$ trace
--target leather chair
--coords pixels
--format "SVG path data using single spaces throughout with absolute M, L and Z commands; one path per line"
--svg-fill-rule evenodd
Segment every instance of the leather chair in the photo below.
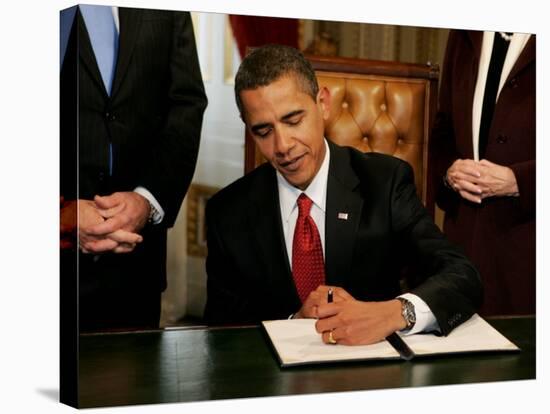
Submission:
M 392 155 L 408 162 L 413 167 L 418 194 L 430 212 L 434 214 L 433 190 L 428 186 L 427 171 L 429 133 L 436 110 L 439 69 L 437 65 L 424 65 L 334 57 L 307 56 L 316 72 L 320 86 L 326 86 L 331 94 L 331 116 L 325 123 L 325 133 L 327 138 L 340 145 L 354 147 L 364 152 L 373 151 Z M 250 171 L 265 161 L 255 146 L 253 139 L 247 134 L 245 142 L 245 173 Z

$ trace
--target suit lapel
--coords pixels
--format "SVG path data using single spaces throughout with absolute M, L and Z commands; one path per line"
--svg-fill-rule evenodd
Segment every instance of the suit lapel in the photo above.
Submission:
M 359 180 L 352 168 L 348 151 L 329 142 L 331 155 L 328 180 L 325 225 L 325 254 L 326 284 L 345 286 L 346 277 L 351 274 L 353 248 L 360 221 L 363 199 L 357 189 Z M 267 273 L 258 277 L 266 277 L 268 284 L 273 292 L 287 292 L 281 299 L 290 309 L 299 309 L 300 301 L 294 283 L 284 241 L 275 171 L 272 167 L 265 165 L 266 173 L 257 177 L 258 182 L 250 187 L 260 190 L 249 195 L 249 225 L 254 242 L 258 246 L 263 262 L 267 263 Z M 347 214 L 346 220 L 342 214 Z
M 286 304 L 285 309 L 297 310 L 301 304 L 294 283 L 286 250 L 281 218 L 278 192 L 275 171 L 271 166 L 265 164 L 263 173 L 256 178 L 259 181 L 250 187 L 258 190 L 250 194 L 249 209 L 249 227 L 255 243 L 259 248 L 261 259 L 266 265 L 266 273 L 257 277 L 267 277 L 267 282 L 272 292 L 286 292 L 280 299 L 281 305 Z
M 509 75 L 507 80 L 511 79 L 518 74 L 518 73 L 535 59 L 536 51 L 536 38 L 533 34 L 529 39 L 525 47 L 518 58 Z M 483 38 L 483 31 L 469 31 L 467 32 L 473 51 L 473 55 L 476 59 L 476 63 L 474 66 L 474 79 L 476 79 L 478 70 Z
M 345 286 L 346 277 L 351 274 L 353 247 L 360 220 L 363 200 L 359 192 L 355 190 L 359 184 L 359 180 L 351 166 L 348 150 L 336 146 L 329 142 L 331 155 L 327 188 L 327 196 L 325 226 L 325 261 L 327 284 L 339 286 Z
M 479 63 L 479 58 L 480 60 L 483 38 L 483 31 L 467 31 L 467 35 L 472 47 L 473 51 L 473 55 L 476 59 L 475 70 L 475 74 L 477 78 L 477 74 Z
M 89 73 L 94 82 L 96 83 L 98 88 L 103 91 L 104 95 L 107 96 L 107 92 L 104 85 L 90 40 L 83 16 L 78 9 L 77 15 L 78 27 L 78 51 L 81 62 Z
M 473 59 L 473 63 L 471 65 L 465 66 L 465 64 L 460 65 L 462 70 L 465 72 L 464 78 L 468 80 L 466 90 L 460 92 L 464 95 L 465 102 L 473 102 L 479 68 L 481 53 L 483 38 L 483 31 L 467 31 L 466 34 L 470 43 L 471 51 L 471 55 Z M 463 147 L 465 150 L 464 156 L 473 159 L 474 157 L 472 141 L 472 133 L 471 128 L 467 128 L 468 133 L 467 144 Z M 464 121 L 465 125 L 472 125 L 472 110 L 464 112 Z
M 124 8 L 119 8 L 119 19 L 120 27 L 118 55 L 117 63 L 111 96 L 115 96 L 127 72 L 138 34 L 142 23 L 143 11 L 138 9 Z
M 128 68 L 142 21 L 143 10 L 126 8 L 119 8 L 119 28 L 120 26 L 118 54 L 111 96 L 115 96 L 127 72 Z M 95 57 L 95 56 L 83 17 L 79 11 L 78 15 L 79 23 L 79 51 L 80 57 L 83 63 L 89 71 L 94 80 L 106 96 L 107 94 Z
M 532 62 L 534 61 L 536 54 L 536 39 L 535 35 L 531 35 L 525 46 L 523 50 L 520 54 L 509 75 L 507 81 L 515 77 L 515 76 Z

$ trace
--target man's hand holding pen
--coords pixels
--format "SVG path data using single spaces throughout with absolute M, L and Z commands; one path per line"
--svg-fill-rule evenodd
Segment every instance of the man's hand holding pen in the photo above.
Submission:
M 332 291 L 332 302 L 340 302 L 354 299 L 351 295 L 342 288 L 330 286 L 320 285 L 316 290 L 312 291 L 306 300 L 303 304 L 301 309 L 294 315 L 294 318 L 318 318 L 317 314 L 319 306 L 328 304 L 328 295 L 329 291 Z
M 405 328 L 407 324 L 401 313 L 401 303 L 396 299 L 379 302 L 367 302 L 355 300 L 349 293 L 342 288 L 322 285 L 309 295 L 299 312 L 294 315 L 295 318 L 317 318 L 316 329 L 322 336 L 323 342 L 332 344 L 336 343 L 349 345 L 372 344 L 383 340 L 392 333 Z
M 363 345 L 375 343 L 383 340 L 389 335 L 406 327 L 406 323 L 401 313 L 401 304 L 398 299 L 380 302 L 366 302 L 353 299 L 320 305 L 317 310 L 318 320 L 316 324 L 316 331 L 322 334 L 322 338 L 325 343 L 335 343 L 349 345 Z

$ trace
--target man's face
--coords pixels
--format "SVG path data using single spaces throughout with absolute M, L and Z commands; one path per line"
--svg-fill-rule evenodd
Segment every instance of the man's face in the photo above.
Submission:
M 290 75 L 282 77 L 266 86 L 251 90 L 243 90 L 240 95 L 244 110 L 243 114 L 246 125 L 261 153 L 283 176 L 290 184 L 303 190 L 309 185 L 319 170 L 325 155 L 324 132 L 324 120 L 328 118 L 330 98 L 328 91 L 324 88 L 320 89 L 315 102 L 309 94 L 303 91 L 294 76 Z

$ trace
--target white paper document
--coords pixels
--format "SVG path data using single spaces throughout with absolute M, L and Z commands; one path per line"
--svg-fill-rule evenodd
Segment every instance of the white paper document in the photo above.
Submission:
M 291 319 L 285 320 L 264 321 L 262 323 L 273 345 L 282 366 L 354 360 L 400 359 L 400 355 L 387 340 L 376 344 L 360 346 L 334 345 L 323 344 L 320 334 L 315 331 L 315 319 Z M 400 335 L 416 356 L 449 353 L 482 352 L 487 351 L 519 351 L 519 348 L 501 334 L 476 313 L 467 321 L 455 329 L 446 337 L 437 336 L 432 334 L 417 334 L 408 336 Z

